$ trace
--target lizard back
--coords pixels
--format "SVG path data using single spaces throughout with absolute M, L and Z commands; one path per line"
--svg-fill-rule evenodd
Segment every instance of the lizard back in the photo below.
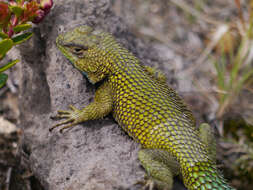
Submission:
M 201 140 L 199 131 L 195 126 L 195 120 L 191 112 L 187 108 L 175 91 L 140 64 L 140 60 L 118 43 L 111 34 L 95 30 L 88 26 L 80 26 L 70 31 L 63 35 L 59 35 L 57 39 L 57 45 L 64 55 L 72 62 L 75 67 L 87 76 L 91 83 L 95 83 L 104 79 L 105 80 L 99 92 L 95 98 L 96 102 L 94 102 L 82 110 L 78 110 L 71 105 L 72 111 L 61 111 L 59 116 L 64 117 L 68 116 L 69 119 L 54 126 L 56 127 L 69 122 L 74 122 L 63 128 L 66 128 L 80 122 L 104 116 L 109 110 L 113 112 L 114 117 L 121 127 L 131 136 L 145 148 L 154 149 L 158 149 L 169 152 L 179 163 L 184 182 L 187 188 L 191 190 L 219 190 L 232 189 L 226 182 L 216 167 L 215 160 L 211 157 L 208 146 Z M 102 114 L 100 110 L 105 110 Z M 107 107 L 103 109 L 100 106 Z
M 116 120 L 124 130 L 145 148 L 162 149 L 171 153 L 179 162 L 186 186 L 190 189 L 231 189 L 226 184 L 224 180 L 215 167 L 215 161 L 209 158 L 207 150 L 207 145 L 201 142 L 198 131 L 195 125 L 195 120 L 192 114 L 175 91 L 166 84 L 160 81 L 150 74 L 146 70 L 143 66 L 139 64 L 139 60 L 129 52 L 120 46 L 111 59 L 113 63 L 114 70 L 113 74 L 109 76 L 109 82 L 112 88 L 113 104 L 113 115 Z

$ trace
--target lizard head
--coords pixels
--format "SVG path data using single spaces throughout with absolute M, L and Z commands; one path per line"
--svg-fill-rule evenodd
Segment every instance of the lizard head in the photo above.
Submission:
M 111 35 L 95 30 L 88 26 L 80 26 L 58 36 L 56 40 L 57 46 L 64 55 L 69 59 L 71 63 L 87 77 L 91 83 L 95 83 L 102 80 L 106 76 L 110 73 L 110 59 L 107 54 L 108 51 L 103 43 L 106 38 L 110 38 L 113 42 L 114 41 Z

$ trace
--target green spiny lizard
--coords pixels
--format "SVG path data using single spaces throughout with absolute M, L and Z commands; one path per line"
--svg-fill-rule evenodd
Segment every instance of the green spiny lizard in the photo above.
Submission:
M 86 107 L 80 110 L 71 105 L 70 110 L 66 111 L 58 110 L 57 117 L 66 119 L 50 128 L 50 130 L 62 125 L 61 131 L 84 121 L 101 118 L 112 112 L 115 119 L 124 130 L 136 141 L 141 144 L 142 148 L 139 152 L 139 159 L 153 182 L 161 189 L 172 189 L 173 175 L 181 174 L 186 187 L 191 190 L 232 190 L 217 169 L 215 161 L 215 151 L 213 147 L 213 138 L 206 138 L 211 136 L 209 125 L 204 124 L 200 126 L 200 131 L 196 128 L 195 120 L 192 114 L 174 90 L 167 86 L 165 77 L 161 73 L 157 74 L 156 70 L 150 67 L 141 65 L 139 59 L 118 43 L 111 34 L 97 30 L 93 30 L 90 26 L 80 26 L 66 33 L 59 35 L 56 41 L 57 45 L 60 50 L 70 61 L 76 68 L 86 75 L 90 82 L 94 84 L 102 80 L 102 83 L 96 91 L 94 101 Z

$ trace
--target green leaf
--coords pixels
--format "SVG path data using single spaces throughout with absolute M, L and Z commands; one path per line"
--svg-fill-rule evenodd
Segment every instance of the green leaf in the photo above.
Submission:
M 2 88 L 5 84 L 8 78 L 8 75 L 4 74 L 5 73 L 0 73 L 0 88 Z
M 12 61 L 8 63 L 2 67 L 0 67 L 0 73 L 1 73 L 13 66 L 18 62 L 19 62 L 18 58 L 17 60 Z
M 19 6 L 13 5 L 8 7 L 10 8 L 10 10 L 18 17 L 23 13 L 23 9 Z
M 5 39 L 3 38 L 8 38 L 8 35 L 2 32 L 0 32 L 0 38 Z
M 238 82 L 236 86 L 236 89 L 234 89 L 238 91 L 236 92 L 240 92 L 240 91 L 247 80 L 252 76 L 253 76 L 253 69 L 252 68 L 250 69 L 244 73 L 242 77 Z
M 13 41 L 10 39 L 2 39 L 4 40 L 0 41 L 0 59 L 3 58 L 6 53 L 11 49 L 13 45 Z
M 29 37 L 30 39 L 33 34 L 30 32 L 26 33 L 25 33 L 17 36 L 13 38 L 12 39 L 13 43 L 14 41 L 14 45 L 20 44 L 21 43 L 29 39 Z
M 32 25 L 30 24 L 20 24 L 22 25 L 18 25 L 13 28 L 14 32 L 17 33 L 28 29 L 32 27 Z

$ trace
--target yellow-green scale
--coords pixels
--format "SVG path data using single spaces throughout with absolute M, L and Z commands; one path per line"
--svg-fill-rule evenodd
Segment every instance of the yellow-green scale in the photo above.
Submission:
M 139 64 L 139 60 L 119 44 L 115 40 L 111 34 L 94 31 L 89 26 L 82 26 L 66 34 L 58 37 L 57 43 L 59 48 L 68 59 L 73 63 L 76 68 L 85 73 L 89 80 L 93 83 L 100 81 L 106 77 L 104 86 L 97 90 L 97 103 L 91 104 L 82 110 L 81 112 L 72 107 L 72 111 L 60 111 L 60 116 L 65 117 L 65 113 L 70 113 L 70 121 L 75 121 L 68 126 L 75 124 L 76 117 L 81 115 L 80 121 L 91 113 L 103 117 L 108 111 L 112 111 L 115 119 L 124 130 L 145 148 L 154 149 L 160 149 L 172 156 L 178 161 L 185 185 L 191 190 L 220 190 L 231 189 L 224 180 L 222 176 L 216 168 L 215 162 L 210 154 L 210 147 L 201 140 L 200 133 L 195 126 L 195 120 L 191 112 L 189 111 L 175 91 L 167 86 L 165 82 L 159 80 L 149 71 Z M 107 102 L 103 114 L 98 111 L 102 104 Z M 56 127 L 66 123 L 66 121 L 54 126 Z M 102 97 L 103 93 L 107 98 Z M 169 176 L 170 171 L 166 170 Z M 95 113 L 93 107 L 97 110 Z
M 206 145 L 200 141 L 199 135 L 194 125 L 194 120 L 191 114 L 174 91 L 165 84 L 162 84 L 155 80 L 144 70 L 142 66 L 138 64 L 138 60 L 133 58 L 131 54 L 122 55 L 123 51 L 112 59 L 114 72 L 109 78 L 109 82 L 113 91 L 113 99 L 114 103 L 113 114 L 117 122 L 137 141 L 145 148 L 162 149 L 169 151 L 179 161 L 184 178 L 184 182 L 189 189 L 217 189 L 225 189 L 230 187 L 222 186 L 223 180 L 213 166 L 215 164 L 209 159 Z M 127 56 L 131 56 L 131 59 L 126 59 Z M 197 167 L 198 171 L 193 170 Z M 212 182 L 214 180 L 217 182 Z

